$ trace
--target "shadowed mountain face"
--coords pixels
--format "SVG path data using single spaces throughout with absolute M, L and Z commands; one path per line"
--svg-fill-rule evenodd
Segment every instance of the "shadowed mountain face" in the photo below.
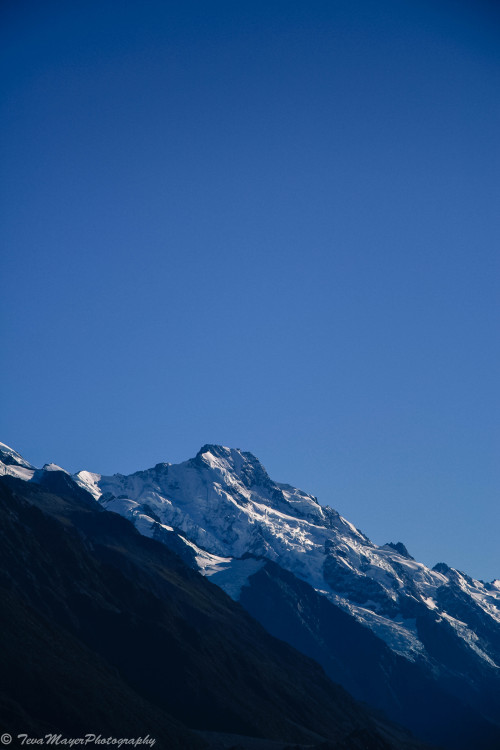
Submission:
M 149 735 L 157 738 L 159 748 L 200 748 L 208 741 L 191 730 L 222 732 L 314 746 L 328 741 L 331 748 L 414 749 L 419 745 L 395 727 L 378 725 L 343 689 L 332 684 L 318 665 L 272 637 L 224 592 L 190 569 L 161 543 L 141 536 L 126 519 L 105 511 L 61 472 L 48 472 L 39 485 L 4 476 L 0 481 L 0 585 L 3 603 L 1 619 L 2 647 L 0 657 L 2 680 L 0 706 L 2 726 L 12 734 L 31 731 L 37 736 L 56 731 L 78 736 L 90 732 L 132 737 Z
M 418 736 L 447 747 L 466 750 L 472 747 L 497 747 L 500 737 L 500 731 L 481 717 L 480 713 L 447 689 L 446 682 L 429 672 L 425 664 L 412 662 L 395 653 L 376 635 L 306 583 L 274 563 L 268 561 L 247 579 L 241 590 L 239 601 L 271 633 L 281 638 L 320 663 L 331 678 L 346 687 L 352 695 L 383 711 L 395 721 L 408 727 Z M 422 618 L 430 616 L 424 611 Z
M 102 507 L 128 518 L 141 534 L 161 542 L 242 605 L 273 634 L 319 662 L 331 678 L 357 697 L 409 728 L 423 740 L 441 744 L 451 750 L 499 750 L 500 735 L 500 582 L 480 582 L 441 563 L 431 570 L 416 561 L 401 542 L 377 546 L 332 508 L 321 506 L 313 496 L 287 485 L 273 482 L 259 461 L 251 454 L 220 446 L 204 445 L 195 458 L 178 465 L 160 464 L 146 471 L 107 477 L 83 471 L 72 477 L 53 464 L 37 470 L 14 451 L 0 447 L 0 471 L 58 493 L 79 492 L 88 504 L 88 492 Z

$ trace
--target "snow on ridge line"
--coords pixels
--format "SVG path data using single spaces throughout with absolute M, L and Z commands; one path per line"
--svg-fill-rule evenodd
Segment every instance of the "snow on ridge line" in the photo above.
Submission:
M 42 470 L 44 471 L 51 472 L 62 472 L 71 476 L 68 471 L 67 471 L 58 465 L 54 463 L 49 463 L 44 465 Z
M 348 521 L 323 506 L 313 505 L 313 498 L 299 490 L 272 482 L 253 456 L 250 462 L 240 451 L 226 449 L 199 453 L 203 460 L 201 464 L 194 459 L 170 467 L 160 477 L 151 470 L 129 477 L 120 476 L 108 477 L 86 474 L 85 478 L 97 495 L 102 492 L 131 497 L 140 503 L 150 505 L 163 523 L 176 527 L 185 542 L 194 549 L 199 569 L 237 598 L 242 590 L 237 581 L 245 577 L 215 562 L 215 558 L 240 558 L 244 553 L 271 558 L 317 589 L 325 587 L 323 568 L 328 543 L 331 539 L 333 558 L 348 565 L 350 586 L 377 586 L 397 607 L 397 591 L 403 594 L 412 581 L 416 584 L 421 605 L 437 615 L 435 593 L 439 587 L 451 584 L 452 568 L 434 571 L 388 545 L 380 548 L 373 544 Z M 411 620 L 394 622 L 389 616 L 378 614 L 379 603 L 372 597 L 373 589 L 368 589 L 366 605 L 357 607 L 356 616 L 396 650 L 411 659 L 423 651 Z M 479 582 L 468 581 L 459 575 L 456 583 L 493 619 L 500 621 L 500 610 L 490 605 Z M 478 649 L 466 627 L 456 633 L 483 661 L 488 661 L 486 654 Z M 342 546 L 346 557 L 342 560 L 334 556 Z
M 73 476 L 74 481 L 83 489 L 90 493 L 94 498 L 95 500 L 99 500 L 102 495 L 102 492 L 98 484 L 102 477 L 100 474 L 94 473 L 84 470 L 82 470 Z
M 33 477 L 35 473 L 35 469 L 29 468 L 23 466 L 15 465 L 6 465 L 0 461 L 0 476 L 12 476 L 21 479 L 25 481 L 30 481 Z
M 13 460 L 18 466 L 22 466 L 26 468 L 32 469 L 36 468 L 32 464 L 22 457 L 22 455 L 6 444 L 0 442 L 0 463 L 5 465 L 5 461 L 2 461 L 2 455 L 4 456 L 7 462 L 7 465 L 12 465 Z
M 10 452 L 17 453 L 12 447 L 0 441 L 0 449 L 4 449 Z
M 325 506 L 318 505 L 316 497 L 283 483 L 271 482 L 273 486 L 279 489 L 287 499 L 291 512 L 285 513 L 278 511 L 270 505 L 269 498 L 264 496 L 259 502 L 252 497 L 252 502 L 270 509 L 278 516 L 286 516 L 288 520 L 300 520 L 317 527 L 323 527 L 319 519 L 312 521 L 307 518 L 297 519 L 294 515 L 295 505 L 303 502 L 316 505 L 319 517 L 324 516 L 325 511 L 337 512 Z M 127 476 L 119 474 L 107 476 L 85 470 L 80 471 L 71 476 L 81 487 L 89 492 L 97 499 L 104 495 L 100 483 L 113 484 L 118 480 L 128 480 L 139 475 L 147 475 L 155 470 L 147 469 Z M 225 446 L 216 444 L 206 444 L 198 452 L 198 456 L 207 454 L 224 459 L 237 457 L 243 463 L 247 462 L 258 465 L 268 477 L 267 473 L 254 454 Z M 383 554 L 385 546 L 378 547 L 370 542 L 353 524 L 343 517 L 337 514 L 339 522 L 344 525 L 349 532 L 367 541 L 372 549 L 376 550 L 377 554 Z M 0 442 L 0 448 L 4 448 L 8 453 L 18 456 L 26 467 L 33 468 L 25 459 L 7 444 Z M 192 463 L 196 459 L 189 459 L 181 464 L 160 464 L 167 469 L 179 469 Z M 44 469 L 50 471 L 66 471 L 61 467 L 55 464 L 45 464 Z M 500 580 L 497 579 L 489 585 L 500 591 Z M 390 550 L 388 557 L 400 558 L 397 550 Z M 414 562 L 415 568 L 421 568 L 422 564 Z M 404 564 L 409 566 L 406 560 Z
M 112 484 L 116 483 L 116 479 L 127 480 L 133 477 L 150 474 L 154 469 L 147 469 L 127 476 L 119 474 L 107 476 L 85 470 L 80 471 L 71 476 L 81 487 L 91 493 L 96 500 L 103 496 L 103 489 L 99 486 L 102 482 Z M 252 453 L 216 444 L 204 444 L 196 456 L 207 454 L 224 459 L 237 457 L 243 463 L 248 461 L 261 467 L 264 473 L 268 476 L 263 466 Z M 296 503 L 304 502 L 314 504 L 319 512 L 318 515 L 324 516 L 324 512 L 329 510 L 336 513 L 326 506 L 321 506 L 315 497 L 309 494 L 285 484 L 272 482 L 274 486 L 280 489 L 287 498 L 292 512 Z M 339 522 L 346 527 L 348 531 L 368 542 L 370 547 L 380 554 L 385 551 L 384 546 L 380 548 L 370 542 L 353 524 L 343 517 L 337 514 Z M 192 463 L 196 459 L 190 459 L 180 464 L 160 464 L 167 469 L 179 469 Z M 20 458 L 24 463 L 29 464 L 15 450 L 1 442 L 0 445 Z M 265 496 L 259 504 L 253 497 L 253 502 L 271 509 L 269 498 Z M 55 464 L 46 464 L 44 469 L 55 471 L 66 471 Z M 291 513 L 283 514 L 273 508 L 274 513 L 278 516 L 282 515 L 287 517 L 287 520 L 292 520 L 296 517 Z M 323 526 L 315 518 L 316 522 L 303 518 L 301 520 L 318 527 Z M 500 581 L 496 580 L 489 585 L 500 590 Z M 400 558 L 397 551 L 393 549 L 390 553 L 390 557 Z M 415 567 L 421 568 L 422 564 L 414 562 Z
M 432 570 L 387 545 L 378 547 L 333 509 L 318 504 L 316 498 L 290 486 L 273 482 L 260 462 L 251 454 L 219 446 L 206 446 L 195 457 L 179 464 L 164 464 L 129 475 L 106 476 L 83 470 L 72 476 L 74 481 L 104 506 L 129 518 L 143 535 L 152 535 L 156 526 L 175 534 L 195 552 L 199 569 L 206 575 L 223 570 L 226 562 L 247 554 L 272 559 L 318 590 L 331 592 L 352 603 L 360 598 L 357 613 L 366 625 L 383 637 L 394 640 L 396 632 L 404 650 L 405 637 L 413 653 L 417 653 L 410 621 L 391 625 L 391 617 L 384 615 L 384 598 L 395 606 L 399 595 L 416 589 L 420 603 L 437 616 L 436 590 L 443 585 L 456 585 L 493 620 L 500 623 L 500 580 L 486 585 L 463 576 L 447 566 Z M 30 481 L 34 472 L 21 466 L 0 463 L 0 471 Z M 483 659 L 468 631 L 462 628 L 456 632 Z M 331 575 L 327 578 L 324 565 L 327 559 L 332 565 Z M 43 468 L 50 471 L 63 470 L 53 463 Z M 230 591 L 242 592 L 235 584 Z M 228 571 L 224 580 L 230 586 Z

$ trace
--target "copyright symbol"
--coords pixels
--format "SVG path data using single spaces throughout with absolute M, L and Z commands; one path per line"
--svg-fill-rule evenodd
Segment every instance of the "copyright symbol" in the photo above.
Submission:
M 0 740 L 3 745 L 9 745 L 12 741 L 12 737 L 10 734 L 6 733 L 5 733 L 1 735 Z

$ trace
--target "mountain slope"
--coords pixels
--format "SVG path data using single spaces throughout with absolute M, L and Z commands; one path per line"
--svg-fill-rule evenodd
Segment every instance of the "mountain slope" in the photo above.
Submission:
M 274 563 L 268 561 L 252 574 L 240 591 L 239 602 L 272 634 L 281 638 L 320 663 L 332 680 L 341 684 L 355 697 L 369 703 L 422 738 L 451 748 L 494 747 L 498 744 L 500 733 L 479 717 L 478 712 L 450 693 L 434 673 L 430 674 L 426 668 L 395 653 L 371 631 L 325 597 L 320 595 L 309 585 Z M 234 565 L 247 564 L 251 560 L 235 561 Z M 213 580 L 228 573 L 224 572 L 213 576 Z
M 199 744 L 179 722 L 195 730 L 209 730 L 313 744 L 327 740 L 335 747 L 384 749 L 399 747 L 384 740 L 371 717 L 342 689 L 332 684 L 316 664 L 269 635 L 222 591 L 191 570 L 161 544 L 138 534 L 129 522 L 112 513 L 103 512 L 96 503 L 61 472 L 48 472 L 41 486 L 10 477 L 0 479 L 0 537 L 1 589 L 7 604 L 2 621 L 2 638 L 10 647 L 1 654 L 2 672 L 9 682 L 3 687 L 2 719 L 20 726 L 25 716 L 37 728 L 71 732 L 100 730 L 121 737 L 126 727 L 133 736 L 157 733 L 167 747 L 197 748 Z M 410 750 L 418 745 L 400 733 L 401 742 Z
M 156 537 L 180 553 L 184 559 L 222 586 L 238 601 L 257 563 L 234 564 L 243 557 L 264 558 L 291 572 L 376 635 L 394 653 L 413 663 L 443 690 L 465 702 L 491 722 L 499 722 L 500 712 L 500 589 L 497 581 L 486 585 L 442 564 L 431 570 L 413 559 L 402 544 L 377 546 L 331 508 L 321 506 L 314 497 L 292 487 L 272 481 L 258 460 L 251 454 L 218 446 L 205 445 L 195 458 L 178 465 L 159 464 L 152 469 L 130 475 L 105 477 L 81 471 L 74 479 L 105 506 L 128 517 L 143 534 Z M 393 699 L 385 701 L 384 708 L 394 718 L 401 717 L 401 696 L 393 693 Z M 364 699 L 376 704 L 381 692 L 374 677 L 374 688 Z M 416 710 L 409 723 L 412 727 L 422 721 Z M 443 742 L 439 730 L 433 736 Z M 286 639 L 286 632 L 275 633 Z
M 128 476 L 116 475 L 108 477 L 82 472 L 76 475 L 75 480 L 105 506 L 130 518 L 144 534 L 174 534 L 190 547 L 199 567 L 208 574 L 226 565 L 222 558 L 239 558 L 246 554 L 265 557 L 280 564 L 340 605 L 369 627 L 395 651 L 412 660 L 429 655 L 422 638 L 415 630 L 413 604 L 441 615 L 486 670 L 497 671 L 500 658 L 500 582 L 484 584 L 442 564 L 430 570 L 410 557 L 402 545 L 378 547 L 333 509 L 321 506 L 314 497 L 289 486 L 273 482 L 255 457 L 250 454 L 217 446 L 204 446 L 195 458 L 178 465 L 160 464 L 152 469 Z
M 146 471 L 108 477 L 83 471 L 72 478 L 104 507 L 130 519 L 141 533 L 159 540 L 243 605 L 273 633 L 318 660 L 329 674 L 357 696 L 382 709 L 394 720 L 403 721 L 423 737 L 454 747 L 467 747 L 471 735 L 488 746 L 488 735 L 500 731 L 490 726 L 500 721 L 500 582 L 484 584 L 440 563 L 431 570 L 413 559 L 401 543 L 377 546 L 332 508 L 320 506 L 315 497 L 287 485 L 273 482 L 253 454 L 207 444 L 196 457 L 178 465 L 160 464 Z M 54 464 L 37 471 L 9 448 L 3 471 L 37 483 L 64 476 Z M 356 666 L 356 649 L 337 649 L 328 634 L 337 627 L 346 636 L 353 633 L 366 650 L 364 664 Z M 413 693 L 417 685 L 434 698 L 423 712 Z M 312 623 L 310 609 L 322 612 L 319 621 Z M 448 717 L 460 717 L 455 731 Z M 285 591 L 293 590 L 293 609 Z M 274 598 L 266 599 L 272 583 Z M 276 613 L 289 610 L 288 619 Z M 302 606 L 303 616 L 297 617 L 297 608 Z

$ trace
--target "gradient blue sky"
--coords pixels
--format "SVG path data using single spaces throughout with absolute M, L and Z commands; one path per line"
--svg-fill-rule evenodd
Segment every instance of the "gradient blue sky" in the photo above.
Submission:
M 178 462 L 194 455 L 205 441 L 254 451 L 275 479 L 295 484 L 336 508 L 378 543 L 402 540 L 417 558 L 432 565 L 441 559 L 482 579 L 500 578 L 499 485 L 500 17 L 494 3 L 449 1 L 310 2 L 140 2 L 99 0 L 44 2 L 2 2 L 0 41 L 2 69 L 1 125 L 2 345 L 0 438 L 38 465 L 51 460 L 71 470 L 126 473 L 164 461 Z

